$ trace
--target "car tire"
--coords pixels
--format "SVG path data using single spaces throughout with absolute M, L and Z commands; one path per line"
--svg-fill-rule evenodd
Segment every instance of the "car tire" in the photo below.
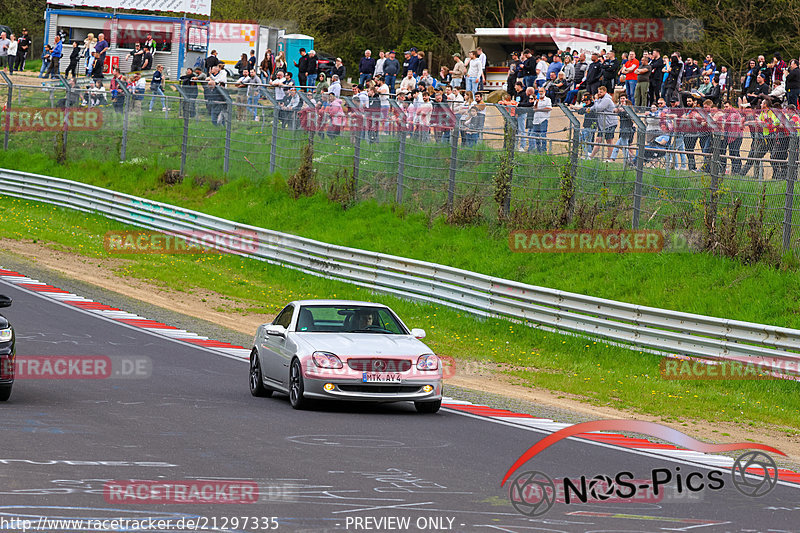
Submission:
M 414 402 L 415 407 L 418 413 L 427 414 L 433 414 L 438 412 L 441 406 L 441 400 L 435 400 L 437 401 L 418 402 Z
M 308 401 L 304 396 L 304 383 L 300 361 L 294 358 L 290 367 L 289 376 L 289 398 L 291 406 L 295 409 L 300 410 L 304 409 L 308 406 Z
M 273 395 L 273 391 L 265 387 L 263 383 L 263 377 L 256 348 L 252 350 L 250 358 L 250 363 L 249 386 L 251 395 L 255 397 L 270 397 Z
M 0 401 L 6 401 L 10 398 L 12 390 L 12 385 L 10 384 L 6 385 L 0 386 Z

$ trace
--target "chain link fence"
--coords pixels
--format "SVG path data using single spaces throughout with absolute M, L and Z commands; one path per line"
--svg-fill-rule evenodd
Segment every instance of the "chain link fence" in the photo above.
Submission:
M 616 108 L 613 112 L 597 113 L 590 107 L 555 105 L 550 112 L 531 107 L 427 101 L 415 103 L 392 98 L 372 98 L 364 108 L 358 98 L 340 97 L 258 85 L 222 88 L 211 84 L 169 85 L 164 95 L 120 85 L 115 89 L 87 80 L 19 81 L 0 75 L 0 98 L 3 104 L 3 149 L 52 153 L 59 161 L 93 160 L 118 162 L 133 171 L 149 163 L 204 182 L 231 176 L 258 179 L 277 171 L 289 177 L 303 165 L 303 148 L 309 146 L 314 177 L 324 190 L 350 179 L 355 199 L 401 204 L 433 214 L 449 212 L 470 201 L 479 215 L 492 217 L 544 210 L 566 203 L 568 208 L 562 221 L 588 227 L 601 223 L 637 229 L 719 229 L 722 217 L 742 229 L 756 216 L 781 248 L 800 250 L 800 214 L 794 192 L 800 146 L 800 119 L 795 112 L 778 108 L 729 109 L 703 108 Z M 94 124 L 72 123 L 88 111 L 97 114 Z M 56 113 L 52 125 L 30 117 Z

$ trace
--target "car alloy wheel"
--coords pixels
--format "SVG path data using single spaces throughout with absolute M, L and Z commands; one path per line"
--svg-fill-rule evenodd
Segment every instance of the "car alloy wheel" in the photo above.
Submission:
M 260 367 L 260 363 L 257 351 L 253 349 L 250 359 L 250 366 L 249 383 L 251 395 L 258 397 L 271 397 L 273 392 L 273 391 L 266 388 L 263 384 L 263 377 Z
M 292 363 L 290 368 L 289 385 L 289 397 L 291 405 L 295 409 L 304 409 L 308 401 L 304 398 L 304 385 L 301 367 L 299 360 L 295 359 Z

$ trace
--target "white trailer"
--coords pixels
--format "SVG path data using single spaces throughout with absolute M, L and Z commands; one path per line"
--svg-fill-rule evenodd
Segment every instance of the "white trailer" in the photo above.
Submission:
M 274 54 L 277 50 L 278 39 L 285 33 L 282 29 L 246 22 L 216 22 L 212 21 L 209 27 L 208 44 L 208 55 L 213 50 L 217 51 L 218 58 L 231 68 L 240 60 L 241 54 L 245 54 L 249 57 L 251 49 L 255 51 L 258 64 L 262 61 L 267 49 L 271 49 Z M 190 42 L 205 42 L 205 39 L 199 36 L 190 36 Z

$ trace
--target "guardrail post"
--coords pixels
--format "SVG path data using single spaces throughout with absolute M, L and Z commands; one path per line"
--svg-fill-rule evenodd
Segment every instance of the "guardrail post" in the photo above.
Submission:
M 396 203 L 401 204 L 403 200 L 403 194 L 405 166 L 406 146 L 406 133 L 405 128 L 400 127 L 398 133 L 399 144 L 398 165 L 397 185 L 396 192 Z
M 449 172 L 447 203 L 448 212 L 452 210 L 454 205 L 455 188 L 458 157 L 458 142 L 460 134 L 460 128 L 458 124 L 456 124 L 453 129 L 451 136 L 451 148 Z
M 120 150 L 120 161 L 125 161 L 126 159 L 129 122 L 130 110 L 134 103 L 135 94 L 128 90 L 124 83 L 120 83 L 120 88 L 123 92 L 124 96 L 123 109 L 122 108 L 123 117 L 122 136 Z
M 634 108 L 629 105 L 624 108 L 625 111 L 637 127 L 637 155 L 635 161 L 635 180 L 633 194 L 633 206 L 632 229 L 639 229 L 641 213 L 641 205 L 643 181 L 644 161 L 644 155 L 646 143 L 646 125 L 636 113 Z
M 8 88 L 6 108 L 4 130 L 4 136 L 3 149 L 7 151 L 8 149 L 10 133 L 10 125 L 11 121 L 8 115 L 12 107 L 13 84 L 9 76 L 5 74 L 5 72 L 0 71 L 0 74 L 3 78 Z
M 796 131 L 790 136 L 788 156 L 789 156 L 786 180 L 787 180 L 785 198 L 783 225 L 783 247 L 784 251 L 788 251 L 791 245 L 792 218 L 794 197 L 793 199 L 794 187 L 798 171 L 798 151 L 800 151 L 800 137 Z
M 183 116 L 183 131 L 181 151 L 181 156 L 180 175 L 182 178 L 185 174 L 185 168 L 188 149 L 188 143 L 190 119 L 188 111 L 190 104 L 190 99 L 188 96 L 180 86 L 175 86 L 182 98 Z

